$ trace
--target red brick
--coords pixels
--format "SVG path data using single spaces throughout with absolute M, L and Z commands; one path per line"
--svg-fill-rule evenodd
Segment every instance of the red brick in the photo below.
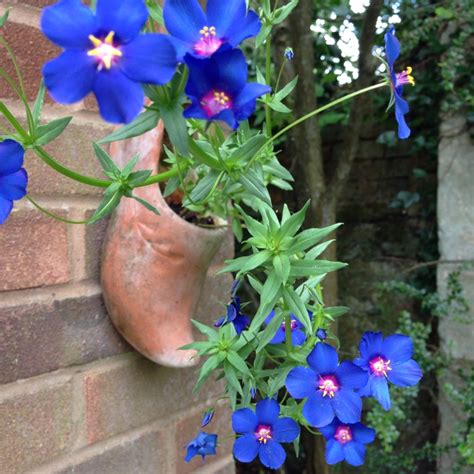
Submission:
M 104 308 L 101 297 L 97 296 L 72 298 L 61 301 L 55 301 L 50 304 L 34 304 L 0 308 L 0 328 L 3 339 L 0 349 L 2 356 L 2 370 L 0 376 L 0 383 L 7 383 L 18 379 L 30 377 L 73 365 L 84 364 L 102 358 L 118 354 L 131 349 L 112 326 Z
M 42 380 L 37 383 L 13 384 L 3 389 L 0 396 L 0 423 L 2 434 L 0 457 L 1 472 L 10 474 L 23 473 L 30 469 L 70 450 L 73 443 L 73 388 L 69 379 L 64 377 L 58 377 L 51 380 Z
M 227 407 L 217 407 L 212 423 L 203 429 L 199 427 L 202 419 L 202 413 L 204 409 L 185 419 L 178 422 L 176 430 L 176 446 L 177 452 L 175 456 L 176 462 L 174 472 L 177 474 L 189 474 L 194 472 L 205 464 L 218 463 L 229 455 L 232 451 L 233 439 L 224 439 L 233 433 L 231 427 L 231 410 Z M 214 433 L 218 435 L 218 444 L 217 455 L 208 457 L 204 464 L 200 456 L 193 458 L 188 464 L 183 460 L 186 453 L 185 447 L 197 434 L 200 430 L 210 433 Z
M 99 278 L 100 268 L 100 263 L 102 243 L 103 242 L 109 221 L 110 219 L 106 218 L 94 224 L 86 226 L 85 231 L 85 268 L 86 278 Z M 88 219 L 93 212 L 89 212 L 87 216 Z
M 20 210 L 14 212 L 4 225 L 0 226 L 0 291 L 29 288 L 45 285 L 52 285 L 67 282 L 69 278 L 69 271 L 67 233 L 67 226 L 63 223 L 59 222 L 41 214 L 35 210 Z

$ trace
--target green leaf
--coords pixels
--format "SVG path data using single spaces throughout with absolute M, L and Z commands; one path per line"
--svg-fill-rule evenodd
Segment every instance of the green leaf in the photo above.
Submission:
M 170 178 L 166 184 L 163 194 L 164 199 L 174 193 L 179 186 L 180 185 L 180 181 L 179 176 L 175 176 L 175 177 Z
M 286 379 L 288 374 L 295 365 L 289 365 L 287 366 L 280 366 L 277 376 L 271 379 L 268 390 L 268 395 L 271 396 L 278 393 L 278 392 L 285 384 Z
M 132 122 L 118 129 L 99 141 L 98 144 L 103 144 L 135 137 L 143 134 L 153 129 L 157 126 L 160 116 L 158 111 L 154 109 L 149 109 L 141 114 Z
M 147 2 L 147 7 L 150 15 L 153 20 L 159 24 L 159 25 L 164 26 L 163 15 L 163 10 L 160 4 L 155 1 L 151 2 Z
M 227 353 L 227 360 L 238 370 L 243 374 L 250 374 L 249 369 L 245 361 L 234 351 L 230 351 L 228 352 Z
M 289 108 L 281 102 L 279 101 L 274 97 L 273 97 L 269 100 L 264 102 L 272 109 L 278 112 L 286 114 L 291 113 L 291 109 Z
M 236 271 L 240 274 L 248 272 L 262 265 L 272 257 L 271 251 L 265 250 L 264 251 L 258 252 L 249 256 L 240 257 L 230 260 L 225 260 L 226 266 L 222 269 L 218 273 L 232 272 Z
M 37 126 L 39 124 L 42 110 L 44 102 L 45 94 L 46 89 L 43 80 L 41 80 L 37 96 L 33 105 L 32 114 L 34 122 Z
M 41 146 L 45 145 L 49 143 L 60 135 L 65 129 L 68 125 L 72 119 L 72 117 L 66 117 L 58 119 L 52 121 L 47 124 L 39 126 L 36 130 L 36 135 L 35 146 Z
M 288 84 L 275 94 L 275 96 L 276 100 L 281 101 L 287 97 L 294 89 L 296 86 L 298 81 L 298 77 L 296 77 L 292 80 Z
M 284 287 L 283 292 L 283 297 L 285 302 L 290 310 L 295 316 L 305 327 L 307 334 L 312 334 L 312 327 L 308 312 L 302 300 L 295 291 L 292 287 Z
M 306 229 L 296 236 L 294 242 L 288 250 L 289 252 L 296 253 L 303 251 L 312 246 L 316 245 L 319 241 L 325 237 L 330 234 L 343 224 L 335 224 L 328 227 L 317 229 Z
M 202 365 L 197 382 L 192 392 L 197 392 L 202 386 L 212 373 L 223 361 L 221 354 L 217 354 L 217 355 L 209 357 L 203 365 Z
M 8 19 L 10 11 L 10 7 L 8 7 L 5 12 L 0 18 L 0 28 L 3 27 Z
M 192 324 L 195 326 L 198 331 L 205 335 L 212 341 L 217 341 L 219 337 L 217 331 L 211 327 L 205 325 L 195 320 L 191 320 Z
M 257 353 L 266 347 L 268 343 L 272 340 L 276 333 L 280 328 L 283 322 L 284 318 L 284 313 L 280 311 L 275 314 L 275 315 L 270 322 L 266 327 L 259 337 L 259 344 L 256 350 Z
M 202 178 L 192 190 L 188 199 L 194 203 L 198 204 L 206 199 L 213 188 L 218 178 L 218 173 L 214 169 Z M 185 205 L 187 204 L 185 201 Z
M 268 191 L 263 180 L 263 177 L 258 175 L 256 171 L 250 168 L 246 173 L 239 176 L 239 182 L 243 185 L 247 192 L 255 196 L 267 204 L 271 205 L 271 199 Z
M 272 21 L 273 24 L 276 25 L 284 21 L 291 13 L 298 4 L 300 0 L 291 0 L 290 2 L 276 10 L 274 14 L 274 17 Z
M 329 273 L 338 270 L 347 266 L 347 263 L 336 262 L 321 260 L 298 260 L 293 262 L 292 263 L 290 272 L 290 276 L 295 277 L 307 277 L 320 275 Z
M 136 166 L 137 165 L 140 158 L 140 157 L 137 153 L 126 165 L 121 172 L 122 179 L 123 178 L 128 178 L 131 174 L 133 170 Z
M 127 179 L 127 184 L 131 187 L 135 187 L 145 181 L 151 176 L 152 172 L 151 170 L 140 170 L 133 172 L 131 172 Z
M 263 134 L 257 134 L 251 138 L 242 145 L 235 149 L 230 156 L 226 161 L 231 165 L 233 164 L 237 164 L 240 162 L 245 162 L 253 158 L 257 152 L 261 150 L 262 146 L 266 143 L 267 139 Z
M 236 391 L 242 395 L 243 395 L 243 393 L 242 388 L 235 369 L 233 365 L 231 364 L 226 360 L 224 363 L 224 371 L 226 380 Z
M 212 169 L 221 170 L 223 169 L 223 165 L 219 162 L 217 158 L 211 155 L 204 150 L 198 141 L 191 137 L 189 137 L 188 143 L 190 151 L 195 159 L 201 163 L 206 165 Z
M 309 205 L 309 200 L 301 210 L 287 218 L 281 227 L 281 233 L 282 237 L 290 236 L 290 237 L 294 236 L 303 224 L 307 210 Z
M 289 257 L 284 254 L 280 254 L 273 257 L 273 265 L 276 273 L 283 283 L 286 283 L 290 274 L 291 267 Z
M 172 143 L 182 155 L 187 156 L 189 152 L 187 124 L 183 114 L 183 109 L 181 105 L 177 103 L 174 103 L 169 105 L 160 105 L 159 110 L 169 137 Z
M 116 178 L 120 177 L 121 171 L 115 163 L 107 152 L 100 147 L 97 143 L 93 143 L 94 151 L 105 174 L 111 178 L 115 177 Z
M 147 209 L 152 212 L 156 215 L 159 216 L 160 214 L 160 212 L 151 204 L 145 200 L 136 196 L 132 196 L 129 196 L 141 204 Z
M 345 306 L 338 306 L 334 307 L 329 307 L 324 309 L 324 313 L 328 314 L 334 318 L 340 317 L 350 311 L 350 308 Z
M 250 274 L 246 274 L 247 278 L 250 284 L 255 291 L 260 294 L 262 293 L 263 287 L 262 283 L 261 283 L 254 277 Z
M 322 243 L 316 246 L 310 250 L 306 253 L 306 259 L 313 260 L 320 256 L 334 241 L 335 243 L 335 239 L 333 239 Z
M 104 196 L 102 200 L 94 214 L 87 223 L 92 224 L 112 213 L 114 209 L 118 206 L 123 195 L 122 192 L 120 183 L 114 182 L 105 190 Z
M 282 283 L 278 276 L 272 271 L 268 276 L 263 287 L 260 297 L 260 304 L 257 312 L 251 323 L 250 328 L 251 332 L 257 330 L 262 324 L 266 318 L 273 309 L 281 295 Z

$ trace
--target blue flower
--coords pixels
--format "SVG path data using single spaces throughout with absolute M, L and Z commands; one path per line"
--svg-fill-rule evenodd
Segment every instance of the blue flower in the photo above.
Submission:
M 8 139 L 0 143 L 0 224 L 3 224 L 9 216 L 13 208 L 13 201 L 23 198 L 27 194 L 28 175 L 23 167 L 24 153 L 24 148 L 14 140 Z
M 358 393 L 364 397 L 373 397 L 378 400 L 385 410 L 389 410 L 391 405 L 390 396 L 388 386 L 388 381 L 400 387 L 407 387 L 416 385 L 423 376 L 422 370 L 412 358 L 413 352 L 413 344 L 409 336 L 398 334 L 389 336 L 384 339 L 381 332 L 366 332 L 363 336 L 359 345 L 360 358 L 356 358 L 353 362 L 369 374 L 368 382 Z
M 197 59 L 189 55 L 186 56 L 186 62 L 189 68 L 190 76 L 185 90 L 193 103 L 184 111 L 185 117 L 207 120 L 221 120 L 227 123 L 232 129 L 237 129 L 240 121 L 245 120 L 255 112 L 257 98 L 272 91 L 270 87 L 256 83 L 247 83 L 247 65 L 243 53 L 239 50 L 221 50 L 208 59 Z
M 408 67 L 405 71 L 397 74 L 394 71 L 394 64 L 400 53 L 400 44 L 395 35 L 395 30 L 393 26 L 391 26 L 385 36 L 385 49 L 389 70 L 389 76 L 395 107 L 395 114 L 398 125 L 398 135 L 401 140 L 410 137 L 411 131 L 406 122 L 404 117 L 409 111 L 409 107 L 407 101 L 402 98 L 403 86 L 406 84 L 416 85 L 413 76 L 411 76 L 412 68 Z
M 292 48 L 291 47 L 287 47 L 284 52 L 284 55 L 287 60 L 290 61 L 294 59 L 294 52 Z
M 149 16 L 144 0 L 98 0 L 95 14 L 79 0 L 62 0 L 44 10 L 41 21 L 41 27 L 44 34 L 53 42 L 65 50 L 60 56 L 46 64 L 43 69 L 45 84 L 52 97 L 59 103 L 70 104 L 81 100 L 91 92 L 95 93 L 102 118 L 113 123 L 129 123 L 140 113 L 144 103 L 144 94 L 141 83 L 164 84 L 172 79 L 177 65 L 176 51 L 170 40 L 163 34 L 139 34 Z
M 330 424 L 336 416 L 345 423 L 355 423 L 361 420 L 362 401 L 360 395 L 353 390 L 359 389 L 366 385 L 368 376 L 364 371 L 352 363 L 347 361 L 339 364 L 336 349 L 325 343 L 318 343 L 306 359 L 310 367 L 296 367 L 289 372 L 286 381 L 287 391 L 296 399 L 307 398 L 302 413 L 309 424 L 318 428 Z
M 214 415 L 214 410 L 213 408 L 209 408 L 204 414 L 201 423 L 201 428 L 203 428 L 209 424 L 212 420 Z
M 187 450 L 185 458 L 185 461 L 188 462 L 195 456 L 200 455 L 204 460 L 206 455 L 216 455 L 217 434 L 210 434 L 203 432 L 199 432 L 196 438 L 195 438 L 188 444 L 186 448 Z
M 327 463 L 331 465 L 344 461 L 354 466 L 361 466 L 364 462 L 366 449 L 364 445 L 374 441 L 376 433 L 374 429 L 367 427 L 360 423 L 351 424 L 343 423 L 335 417 L 332 423 L 327 426 L 319 429 L 327 441 L 325 456 Z
M 286 453 L 280 443 L 286 443 L 294 441 L 300 435 L 300 428 L 292 418 L 279 418 L 280 408 L 278 402 L 273 399 L 267 398 L 257 403 L 255 412 L 247 407 L 233 412 L 232 421 L 233 430 L 241 436 L 236 439 L 233 448 L 233 453 L 236 459 L 244 463 L 250 463 L 258 456 L 262 464 L 271 469 L 277 469 L 282 466 L 286 458 Z
M 174 43 L 177 47 L 179 59 L 181 59 L 188 53 L 198 58 L 204 58 L 209 57 L 225 44 L 234 48 L 244 40 L 259 33 L 261 25 L 257 14 L 252 11 L 247 12 L 245 0 L 208 0 L 205 14 L 197 0 L 166 0 L 163 13 L 166 28 L 174 38 Z
M 316 331 L 316 335 L 321 341 L 325 341 L 323 340 L 327 339 L 327 334 L 326 330 L 322 329 L 323 328 L 318 328 L 317 333 Z
M 295 346 L 299 346 L 303 345 L 306 339 L 306 336 L 303 330 L 303 324 L 297 320 L 294 314 L 290 314 L 291 325 L 290 325 L 292 345 Z M 270 342 L 270 344 L 276 344 L 285 342 L 286 338 L 286 323 L 284 320 L 283 322 L 273 338 Z M 265 322 L 268 325 L 275 316 L 275 311 L 272 311 L 266 319 Z M 311 319 L 312 313 L 308 311 Z
M 214 324 L 215 327 L 220 327 L 227 324 L 232 323 L 237 333 L 240 334 L 248 327 L 250 323 L 250 319 L 245 315 L 241 313 L 240 297 L 236 296 L 233 291 L 230 303 L 227 306 L 227 314 L 218 319 Z

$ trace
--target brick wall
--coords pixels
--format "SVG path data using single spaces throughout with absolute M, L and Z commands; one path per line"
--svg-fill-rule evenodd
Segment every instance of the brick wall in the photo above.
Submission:
M 42 216 L 26 202 L 20 202 L 6 224 L 0 228 L 0 473 L 5 474 L 33 472 L 46 473 L 128 474 L 132 473 L 233 473 L 233 464 L 228 443 L 219 448 L 221 454 L 204 465 L 197 459 L 188 465 L 182 461 L 185 443 L 197 433 L 202 411 L 222 393 L 219 383 L 196 395 L 191 394 L 197 369 L 173 370 L 157 366 L 135 353 L 111 326 L 103 304 L 98 280 L 100 248 L 107 223 L 88 227 L 67 225 Z M 38 29 L 40 8 L 55 2 L 42 0 L 0 2 L 0 14 L 9 4 L 13 8 L 3 33 L 16 52 L 25 77 L 29 98 L 34 99 L 39 84 L 41 65 L 59 51 L 42 36 Z M 85 174 L 101 176 L 90 142 L 109 133 L 110 128 L 100 120 L 91 101 L 69 107 L 62 107 L 47 101 L 44 118 L 51 119 L 73 114 L 75 118 L 66 133 L 47 148 L 60 161 Z M 29 191 L 43 206 L 67 218 L 77 220 L 85 219 L 98 204 L 100 191 L 67 180 L 48 169 L 33 153 L 27 153 L 26 165 L 30 178 Z M 233 255 L 232 238 L 225 242 L 210 271 L 196 318 L 207 322 L 222 310 L 218 302 L 228 299 L 229 278 L 214 275 L 224 259 Z M 224 436 L 228 431 L 229 413 L 221 406 L 210 428 Z M 0 96 L 18 116 L 22 116 L 22 108 L 4 82 L 0 82 Z M 0 62 L 9 72 L 13 72 L 2 49 Z

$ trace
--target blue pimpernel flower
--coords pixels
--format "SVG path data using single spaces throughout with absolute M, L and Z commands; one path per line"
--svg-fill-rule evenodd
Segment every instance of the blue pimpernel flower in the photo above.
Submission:
M 214 410 L 213 408 L 209 408 L 204 414 L 201 423 L 201 428 L 203 428 L 209 424 L 212 420 L 214 416 Z
M 247 65 L 243 53 L 239 50 L 225 50 L 220 50 L 208 59 L 197 59 L 189 55 L 186 56 L 186 62 L 189 68 L 189 78 L 186 88 L 186 93 L 193 103 L 183 112 L 185 117 L 211 121 L 220 120 L 226 122 L 232 129 L 237 129 L 240 121 L 246 120 L 255 111 L 257 98 L 270 92 L 271 88 L 265 85 L 254 83 L 247 83 Z
M 233 413 L 232 420 L 233 430 L 241 436 L 236 439 L 233 448 L 233 453 L 236 459 L 244 463 L 250 463 L 258 456 L 262 464 L 271 469 L 277 469 L 282 466 L 286 458 L 286 453 L 280 443 L 286 443 L 294 441 L 300 435 L 300 429 L 297 423 L 291 418 L 279 418 L 280 407 L 277 401 L 271 398 L 267 398 L 258 402 L 255 411 L 248 408 L 239 409 Z
M 362 401 L 360 395 L 353 390 L 359 389 L 366 385 L 368 376 L 364 371 L 352 363 L 346 361 L 339 364 L 336 350 L 331 346 L 325 343 L 318 343 L 306 359 L 310 367 L 296 367 L 289 372 L 286 381 L 287 391 L 296 399 L 307 398 L 302 413 L 310 425 L 320 428 L 331 423 L 336 416 L 345 423 L 355 423 L 361 420 Z
M 291 47 L 287 47 L 284 52 L 284 55 L 287 60 L 290 61 L 294 59 L 294 51 Z
M 220 327 L 227 324 L 232 323 L 237 333 L 237 334 L 241 334 L 249 325 L 250 321 L 249 317 L 241 313 L 241 308 L 240 297 L 236 296 L 234 291 L 232 291 L 231 301 L 227 306 L 227 310 L 226 314 L 217 320 L 214 324 L 215 327 Z
M 409 107 L 407 101 L 402 96 L 403 90 L 403 86 L 407 84 L 415 85 L 415 81 L 412 75 L 412 69 L 410 66 L 404 71 L 398 74 L 394 72 L 394 64 L 400 53 L 400 44 L 395 35 L 395 30 L 393 26 L 391 26 L 385 35 L 385 49 L 387 61 L 389 69 L 389 78 L 395 106 L 395 116 L 398 123 L 398 135 L 401 140 L 410 137 L 411 131 L 407 124 L 404 116 L 409 112 Z
M 327 338 L 327 334 L 326 330 L 322 329 L 323 328 L 318 328 L 318 330 L 316 332 L 316 336 L 322 341 L 326 340 Z
M 24 153 L 24 148 L 14 140 L 8 139 L 0 143 L 0 224 L 3 224 L 9 216 L 13 208 L 13 201 L 23 198 L 27 194 L 28 175 L 23 167 Z
M 378 400 L 385 410 L 389 410 L 391 405 L 388 382 L 401 387 L 407 387 L 416 385 L 424 375 L 417 362 L 412 359 L 413 353 L 413 343 L 407 335 L 396 334 L 383 338 L 382 333 L 367 332 L 363 335 L 359 346 L 360 358 L 355 359 L 354 363 L 369 374 L 367 384 L 359 390 L 359 394 L 364 397 L 373 397 Z
M 203 432 L 199 432 L 199 434 L 188 444 L 186 448 L 187 450 L 185 458 L 185 461 L 188 462 L 195 456 L 200 455 L 204 460 L 206 455 L 216 455 L 217 434 L 210 434 Z
M 43 69 L 45 84 L 52 97 L 59 103 L 70 104 L 81 100 L 91 92 L 95 93 L 102 118 L 113 123 L 129 123 L 140 113 L 144 103 L 144 94 L 141 83 L 146 83 L 163 85 L 171 80 L 175 72 L 177 64 L 176 50 L 167 36 L 160 34 L 139 34 L 148 18 L 148 10 L 143 0 L 98 0 L 95 14 L 79 0 L 61 0 L 57 4 L 44 9 L 41 21 L 41 27 L 44 34 L 53 42 L 64 49 L 61 55 L 46 64 Z
M 361 466 L 364 462 L 366 449 L 364 445 L 374 441 L 376 433 L 374 429 L 367 427 L 361 423 L 350 424 L 344 423 L 335 418 L 332 423 L 320 429 L 327 442 L 326 445 L 325 457 L 328 464 L 332 465 L 344 461 L 354 466 Z
M 303 345 L 306 339 L 306 336 L 303 330 L 304 326 L 299 320 L 297 320 L 294 314 L 290 314 L 290 326 L 292 345 L 295 346 L 299 346 Z M 286 323 L 284 320 L 281 325 L 270 342 L 270 344 L 277 344 L 285 342 L 286 338 Z M 275 316 L 275 311 L 272 311 L 266 319 L 265 322 L 268 325 Z M 312 313 L 308 311 L 310 318 L 312 317 Z
M 187 53 L 198 58 L 204 58 L 209 57 L 223 45 L 235 47 L 247 38 L 255 36 L 259 33 L 261 25 L 257 14 L 252 11 L 247 12 L 246 0 L 208 0 L 205 14 L 197 0 L 165 0 L 163 14 L 165 25 L 168 31 L 174 38 L 174 43 L 178 51 L 179 60 Z

